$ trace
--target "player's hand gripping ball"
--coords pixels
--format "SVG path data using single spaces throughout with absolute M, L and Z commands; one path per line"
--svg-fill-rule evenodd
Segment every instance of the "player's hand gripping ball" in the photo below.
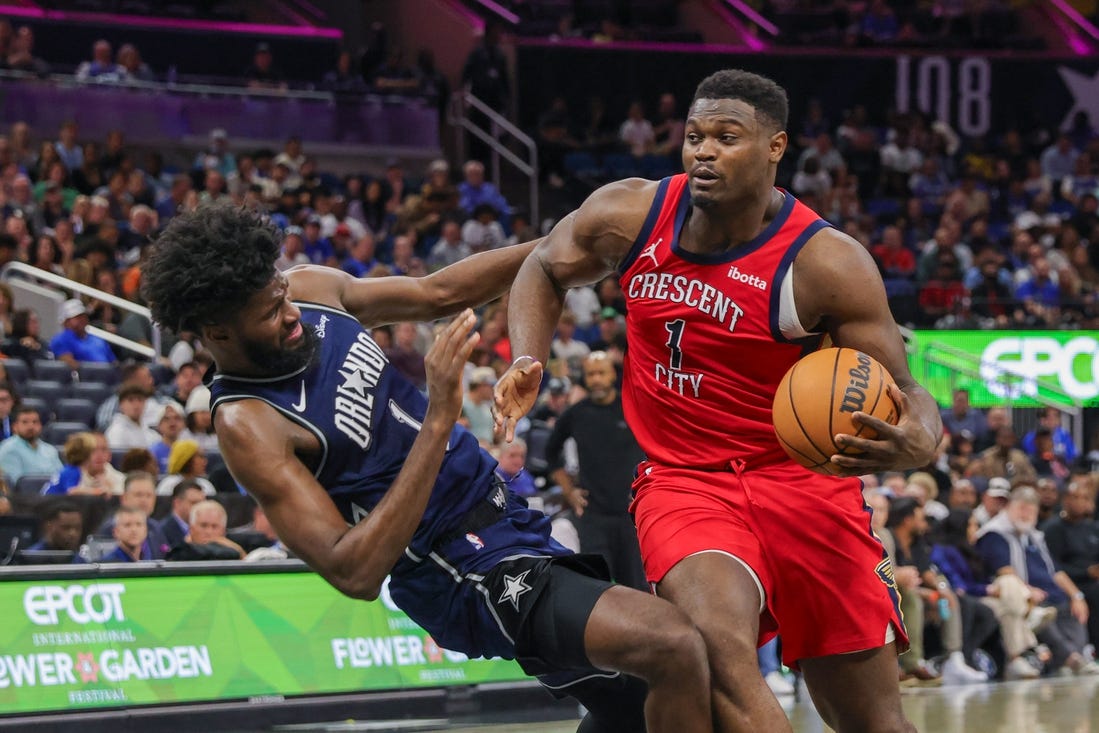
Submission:
M 883 366 L 871 356 L 854 349 L 832 347 L 811 353 L 794 364 L 780 382 L 773 404 L 773 423 L 779 442 L 794 461 L 805 467 L 822 474 L 839 474 L 842 469 L 829 460 L 835 454 L 855 455 L 861 451 L 851 448 L 841 449 L 833 440 L 838 433 L 873 439 L 878 435 L 872 428 L 855 423 L 852 419 L 854 412 L 863 412 L 895 425 L 898 419 L 898 409 L 886 389 L 894 381 Z

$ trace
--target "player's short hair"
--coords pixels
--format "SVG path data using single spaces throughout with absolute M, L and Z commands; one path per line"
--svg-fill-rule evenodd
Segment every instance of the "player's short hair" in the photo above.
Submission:
M 788 99 L 785 90 L 771 79 L 757 74 L 738 69 L 726 69 L 714 73 L 702 80 L 696 89 L 692 104 L 699 99 L 740 99 L 754 107 L 758 115 L 764 115 L 780 130 L 785 130 L 788 120 Z
M 276 228 L 258 214 L 229 204 L 212 204 L 175 216 L 154 242 L 148 261 L 143 267 L 142 295 L 149 304 L 154 318 L 160 324 L 176 331 L 198 331 L 202 326 L 221 323 L 235 315 L 254 293 L 264 288 L 275 275 L 274 263 L 279 253 L 279 239 Z

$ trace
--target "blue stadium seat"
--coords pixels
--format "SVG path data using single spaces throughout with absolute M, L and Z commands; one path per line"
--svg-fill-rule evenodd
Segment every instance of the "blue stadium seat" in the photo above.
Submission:
M 42 438 L 47 442 L 56 446 L 63 446 L 68 437 L 74 433 L 88 431 L 88 426 L 81 422 L 63 421 L 54 421 L 47 425 L 43 431 Z
M 96 382 L 111 385 L 118 384 L 120 379 L 117 365 L 112 363 L 98 362 L 83 362 L 79 364 L 78 374 L 81 382 Z
M 90 427 L 95 425 L 95 418 L 99 403 L 85 398 L 62 398 L 53 403 L 57 420 L 62 421 L 80 422 Z
M 2 362 L 7 372 L 9 381 L 18 388 L 30 377 L 30 371 L 28 365 L 22 359 L 14 358 L 7 358 Z
M 55 381 L 60 383 L 66 385 L 72 382 L 73 372 L 72 368 L 65 362 L 58 360 L 40 360 L 35 362 L 34 367 L 34 375 L 36 380 L 42 380 Z
M 52 409 L 51 404 L 40 398 L 32 396 L 25 396 L 20 399 L 20 406 L 33 408 L 37 410 L 43 424 L 46 424 L 52 417 Z
M 89 382 L 81 381 L 71 385 L 69 393 L 72 398 L 83 398 L 94 402 L 97 406 L 113 394 L 115 390 L 111 384 L 96 382 Z
M 16 494 L 40 494 L 45 485 L 52 480 L 52 476 L 44 474 L 29 474 L 20 477 L 16 482 L 13 489 Z
M 585 151 L 577 151 L 568 153 L 564 156 L 563 165 L 566 171 L 574 175 L 582 177 L 597 177 L 602 176 L 603 171 L 594 155 Z
M 613 153 L 607 154 L 604 158 L 604 166 L 609 177 L 613 179 L 625 178 L 639 176 L 643 174 L 641 160 L 629 154 L 623 154 Z

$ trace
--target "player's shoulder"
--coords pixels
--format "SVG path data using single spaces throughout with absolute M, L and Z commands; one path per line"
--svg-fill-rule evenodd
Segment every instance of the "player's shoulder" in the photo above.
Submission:
M 343 289 L 353 278 L 349 273 L 331 267 L 311 265 L 298 265 L 288 269 L 284 273 L 287 279 L 292 300 L 309 302 L 327 306 L 341 310 L 345 310 L 341 300 Z
M 637 178 L 628 178 L 606 184 L 592 193 L 575 213 L 573 228 L 579 234 L 605 234 L 609 232 L 618 232 L 631 242 L 640 230 L 657 193 L 660 182 Z
M 853 275 L 861 277 L 863 268 L 868 267 L 877 271 L 872 256 L 862 244 L 842 231 L 830 226 L 821 229 L 812 235 L 798 254 L 795 261 L 799 276 L 818 274 L 823 279 L 830 280 L 837 278 L 844 280 Z

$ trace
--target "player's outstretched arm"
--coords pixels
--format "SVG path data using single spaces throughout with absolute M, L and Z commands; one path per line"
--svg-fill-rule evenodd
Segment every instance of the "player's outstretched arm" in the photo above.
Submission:
M 836 436 L 837 444 L 865 451 L 857 456 L 833 455 L 832 462 L 844 468 L 845 475 L 923 467 L 931 460 L 943 431 L 937 404 L 927 391 L 915 381 L 910 372 L 902 338 L 890 311 L 883 283 L 872 257 L 858 242 L 835 230 L 827 229 L 815 235 L 795 260 L 795 299 L 800 320 L 810 330 L 827 330 L 835 345 L 858 349 L 877 359 L 891 374 L 898 387 L 889 392 L 899 411 L 899 421 L 895 427 L 864 413 L 854 413 L 854 421 L 877 430 L 878 438 L 874 440 L 848 435 Z
M 232 474 L 262 505 L 280 539 L 338 590 L 352 597 L 374 601 L 384 580 L 406 548 L 422 518 L 462 404 L 461 374 L 479 336 L 473 330 L 476 320 L 471 311 L 465 311 L 440 333 L 425 359 L 428 379 L 429 405 L 421 429 L 399 473 L 387 493 L 362 521 L 350 529 L 325 491 L 295 454 L 296 429 L 267 405 L 251 399 L 225 405 L 218 411 L 217 429 L 222 453 Z
M 508 441 L 512 440 L 515 422 L 530 410 L 537 396 L 542 370 L 561 311 L 564 296 L 568 288 L 591 283 L 612 272 L 625 257 L 638 235 L 658 184 L 637 178 L 605 185 L 591 195 L 580 208 L 562 219 L 523 263 L 512 287 L 509 302 L 509 331 L 512 353 L 520 356 L 497 383 L 495 394 L 496 432 Z
M 510 286 L 522 262 L 540 240 L 529 242 L 473 255 L 423 278 L 396 276 L 380 278 L 357 278 L 336 269 L 311 266 L 302 266 L 288 271 L 293 298 L 323 303 L 346 310 L 367 327 L 405 321 L 427 321 L 455 314 L 463 308 L 479 306 L 501 296 Z

